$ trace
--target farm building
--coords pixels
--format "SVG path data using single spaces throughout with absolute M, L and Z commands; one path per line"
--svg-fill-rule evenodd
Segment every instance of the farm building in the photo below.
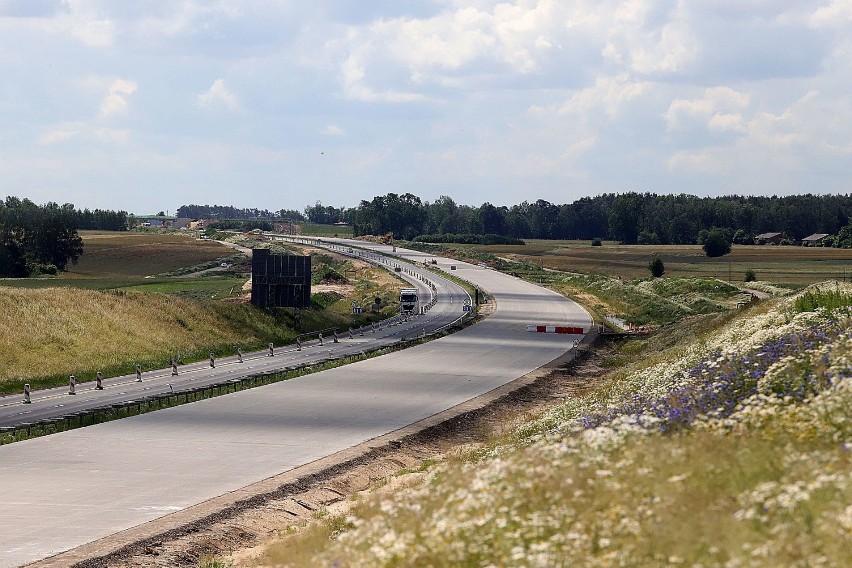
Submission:
M 755 236 L 755 242 L 758 244 L 777 244 L 783 239 L 783 234 L 779 232 L 767 232 Z
M 805 246 L 820 246 L 825 238 L 829 236 L 828 234 L 816 233 L 802 239 L 801 244 Z

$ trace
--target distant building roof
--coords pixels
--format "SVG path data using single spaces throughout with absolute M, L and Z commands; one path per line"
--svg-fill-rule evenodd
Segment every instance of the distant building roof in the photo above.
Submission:
M 780 236 L 782 234 L 779 232 L 768 232 L 770 233 L 765 233 L 757 235 L 754 239 L 762 240 L 766 240 L 776 238 Z
M 816 233 L 802 239 L 803 242 L 816 242 L 823 239 L 828 236 L 830 235 L 826 234 L 822 234 Z

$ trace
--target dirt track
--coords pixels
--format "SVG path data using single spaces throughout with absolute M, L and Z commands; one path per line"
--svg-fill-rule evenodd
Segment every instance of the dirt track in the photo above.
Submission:
M 439 460 L 447 453 L 462 446 L 480 443 L 557 404 L 564 398 L 584 392 L 596 384 L 604 372 L 599 363 L 611 349 L 608 341 L 588 336 L 584 344 L 549 365 L 492 392 L 419 423 L 325 459 L 261 482 L 244 489 L 145 524 L 35 564 L 40 567 L 70 566 L 89 567 L 136 568 L 155 566 L 196 567 L 204 556 L 233 554 L 237 560 L 254 555 L 253 549 L 291 527 L 298 527 L 311 520 L 318 509 L 346 507 L 349 495 L 370 489 L 377 482 L 404 468 L 416 468 L 425 460 Z

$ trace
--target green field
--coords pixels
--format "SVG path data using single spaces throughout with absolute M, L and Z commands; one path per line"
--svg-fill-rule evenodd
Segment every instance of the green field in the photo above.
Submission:
M 324 225 L 308 223 L 300 224 L 302 235 L 349 238 L 353 237 L 353 230 L 351 225 Z

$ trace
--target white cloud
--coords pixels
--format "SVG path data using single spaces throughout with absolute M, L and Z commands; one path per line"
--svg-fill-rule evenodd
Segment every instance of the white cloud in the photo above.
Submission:
M 67 28 L 71 35 L 90 47 L 97 48 L 102 48 L 109 47 L 113 44 L 115 32 L 114 24 L 109 20 L 97 19 L 90 19 L 86 17 L 72 17 L 67 23 Z
M 124 129 L 114 129 L 102 127 L 94 127 L 83 122 L 69 122 L 56 125 L 46 132 L 40 135 L 37 139 L 38 145 L 49 146 L 60 144 L 67 141 L 74 140 L 85 142 L 125 143 L 131 138 L 131 131 Z
M 345 136 L 346 132 L 340 127 L 336 125 L 327 125 L 322 131 L 323 134 L 330 136 Z
M 715 87 L 706 89 L 701 98 L 693 99 L 676 99 L 672 101 L 664 116 L 668 132 L 688 130 L 696 120 L 704 127 L 713 131 L 742 130 L 744 123 L 743 118 L 739 111 L 749 108 L 750 100 L 749 95 L 735 90 L 729 87 Z
M 222 108 L 233 111 L 237 111 L 241 109 L 239 98 L 225 87 L 224 80 L 220 78 L 215 81 L 208 90 L 197 97 L 198 104 L 202 107 L 207 109 Z
M 817 8 L 810 16 L 808 20 L 810 25 L 817 28 L 826 27 L 833 27 L 840 28 L 849 25 L 852 21 L 852 4 L 847 0 L 831 0 L 831 1 Z
M 121 114 L 127 110 L 128 106 L 127 96 L 134 94 L 137 89 L 137 84 L 133 81 L 121 79 L 116 79 L 109 88 L 109 93 L 103 101 L 100 108 L 100 114 L 101 118 L 109 118 L 113 116 Z
M 623 105 L 639 97 L 652 86 L 649 82 L 632 80 L 627 74 L 620 74 L 615 76 L 601 76 L 597 77 L 593 86 L 581 90 L 573 94 L 558 110 L 558 115 L 576 115 L 585 116 L 593 111 L 602 110 L 609 119 L 614 119 L 618 116 Z

